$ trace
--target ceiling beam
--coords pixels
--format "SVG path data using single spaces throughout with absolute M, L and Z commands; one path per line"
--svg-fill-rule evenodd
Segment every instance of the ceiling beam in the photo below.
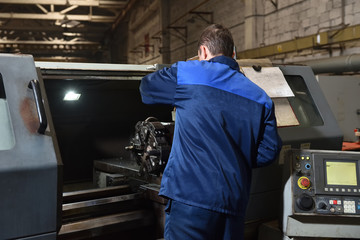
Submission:
M 73 5 L 69 7 L 61 11 L 60 10 L 60 14 L 65 14 L 69 12 L 78 7 L 78 5 Z
M 0 40 L 0 44 L 15 44 L 22 45 L 20 44 L 35 45 L 99 45 L 99 42 L 85 41 L 72 41 L 74 42 L 58 40 L 48 41 L 41 41 L 35 40 L 37 41 L 31 40 Z
M 0 52 L 17 52 L 33 54 L 34 57 L 61 56 L 65 56 L 66 61 L 70 57 L 82 57 L 90 59 L 102 52 L 108 51 L 103 41 L 104 37 L 104 32 L 108 31 L 117 18 L 134 0 L 28 0 L 0 0 L 0 7 L 4 9 L 0 13 Z M 90 24 L 88 23 L 99 23 L 97 24 Z
M 82 33 L 60 32 L 45 33 L 41 32 L 32 32 L 30 33 L 25 31 L 23 32 L 11 32 L 7 31 L 9 32 L 1 32 L 0 35 L 0 39 L 11 40 L 15 41 L 16 39 L 19 40 L 37 40 L 53 38 L 64 39 L 67 41 L 72 38 L 76 37 L 80 37 L 86 39 L 90 41 L 101 41 L 103 38 L 103 34 L 93 33 Z
M 0 45 L 0 50 L 2 50 L 2 52 L 17 52 L 40 55 L 45 56 L 67 56 L 71 55 L 75 56 L 86 55 L 92 54 L 94 52 L 101 51 L 103 50 L 96 47 L 77 47 L 69 49 L 63 48 L 58 48 L 54 49 L 54 48 L 48 46 L 41 48 L 38 47 L 40 46 L 27 45 L 26 47 L 18 48 L 12 48 L 6 47 L 8 46 L 2 47 Z
M 25 13 L 0 13 L 0 18 L 7 19 L 23 19 L 44 20 L 67 20 L 95 22 L 99 22 L 110 23 L 114 22 L 116 18 L 116 16 L 111 16 L 89 15 L 77 15 L 67 14 L 65 15 L 58 12 L 50 12 L 45 14 Z
M 41 5 L 40 4 L 36 4 L 36 5 L 43 13 L 47 14 L 48 12 L 48 10 Z
M 0 3 L 11 4 L 25 4 L 29 5 L 38 4 L 57 5 L 64 5 L 62 6 L 71 5 L 90 6 L 99 6 L 99 0 L 34 0 L 30 1 L 26 0 L 0 0 Z
M 0 5 L 1 3 L 6 4 L 23 4 L 32 5 L 36 4 L 49 5 L 58 5 L 67 6 L 71 5 L 86 6 L 91 6 L 104 7 L 108 6 L 115 7 L 123 8 L 127 3 L 129 1 L 125 0 L 121 1 L 112 0 L 31 0 L 33 1 L 25 0 L 0 0 Z
M 103 27 L 95 27 L 91 26 L 83 27 L 76 27 L 64 29 L 63 27 L 51 26 L 30 26 L 19 25 L 15 26 L 0 26 L 0 30 L 15 31 L 19 31 L 40 32 L 63 32 L 82 33 L 86 33 L 90 35 L 98 35 L 99 33 L 101 36 L 106 29 Z

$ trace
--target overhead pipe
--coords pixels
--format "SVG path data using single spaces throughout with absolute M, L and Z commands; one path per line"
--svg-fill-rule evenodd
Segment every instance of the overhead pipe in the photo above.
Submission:
M 338 74 L 346 72 L 359 72 L 360 70 L 360 54 L 353 54 L 348 56 L 335 57 L 324 59 L 323 59 L 301 62 L 303 64 L 310 66 L 315 74 L 326 73 L 333 73 Z

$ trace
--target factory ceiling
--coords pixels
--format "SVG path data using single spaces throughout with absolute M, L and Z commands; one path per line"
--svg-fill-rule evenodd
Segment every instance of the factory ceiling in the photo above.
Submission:
M 0 0 L 0 52 L 11 53 L 21 53 L 32 54 L 38 60 L 71 61 L 81 61 L 85 59 L 93 59 L 102 55 L 106 50 L 106 35 L 110 33 L 115 28 L 118 21 L 126 12 L 129 7 L 129 0 Z

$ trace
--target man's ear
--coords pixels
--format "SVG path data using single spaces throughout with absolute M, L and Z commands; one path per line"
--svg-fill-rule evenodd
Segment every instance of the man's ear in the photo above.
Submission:
M 202 60 L 207 60 L 207 58 L 209 55 L 209 53 L 207 47 L 203 45 L 202 44 L 199 48 L 199 58 L 200 62 Z
M 203 46 L 203 47 L 202 51 L 204 55 L 204 59 L 207 60 L 208 56 L 208 50 L 206 46 Z
M 234 44 L 233 51 L 232 58 L 236 60 L 237 58 L 236 52 L 236 48 Z

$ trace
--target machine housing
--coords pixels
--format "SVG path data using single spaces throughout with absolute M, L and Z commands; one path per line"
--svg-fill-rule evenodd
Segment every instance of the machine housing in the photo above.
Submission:
M 360 152 L 354 152 L 335 151 L 315 150 L 291 150 L 286 153 L 287 159 L 284 170 L 284 177 L 285 181 L 283 197 L 283 231 L 286 236 L 291 237 L 325 237 L 348 238 L 357 238 L 360 234 Z

